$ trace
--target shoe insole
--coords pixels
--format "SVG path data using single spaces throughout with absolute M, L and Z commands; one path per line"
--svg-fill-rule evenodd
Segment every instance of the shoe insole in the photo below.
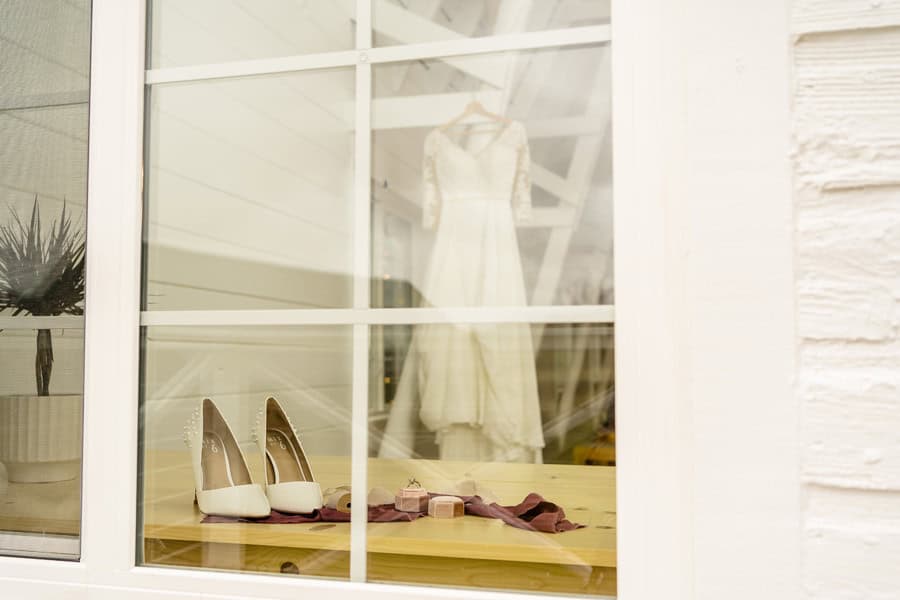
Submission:
M 301 465 L 301 457 L 302 451 L 294 445 L 290 436 L 280 430 L 269 428 L 266 435 L 266 453 L 267 481 L 271 483 L 280 483 L 298 481 L 308 481 L 312 480 L 304 472 Z
M 234 485 L 230 467 L 233 462 L 232 458 L 228 456 L 228 451 L 220 436 L 211 432 L 204 432 L 201 454 L 201 463 L 203 479 L 203 490 L 209 490 L 230 487 Z

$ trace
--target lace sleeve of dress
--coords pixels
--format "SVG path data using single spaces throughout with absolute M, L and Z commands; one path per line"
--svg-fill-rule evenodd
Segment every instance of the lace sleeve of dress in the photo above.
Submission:
M 517 223 L 526 223 L 531 221 L 532 215 L 531 182 L 531 162 L 527 134 L 523 126 L 519 123 L 520 135 L 520 144 L 518 150 L 518 158 L 512 199 L 514 216 Z
M 436 171 L 435 157 L 436 153 L 436 136 L 433 132 L 426 137 L 424 151 L 422 168 L 423 178 L 422 219 L 422 227 L 427 230 L 433 229 L 437 223 L 439 212 L 439 195 Z

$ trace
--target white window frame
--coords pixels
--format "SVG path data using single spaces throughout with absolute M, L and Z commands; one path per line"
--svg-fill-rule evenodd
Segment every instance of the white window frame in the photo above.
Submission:
M 618 506 L 618 592 L 624 598 L 756 597 L 755 592 L 797 592 L 797 555 L 799 499 L 785 493 L 776 498 L 756 482 L 794 483 L 798 461 L 791 451 L 796 419 L 791 393 L 793 330 L 789 169 L 787 165 L 787 19 L 776 4 L 723 0 L 721 12 L 669 0 L 612 0 L 615 216 Z M 9 598 L 121 598 L 126 593 L 142 598 L 295 598 L 300 594 L 327 594 L 331 598 L 509 598 L 509 593 L 135 566 L 140 279 L 145 0 L 93 0 L 88 225 L 82 561 L 73 563 L 0 556 L 0 590 Z M 721 213 L 713 213 L 713 231 L 695 229 L 691 211 L 715 208 L 715 190 L 703 189 L 704 177 L 691 169 L 687 151 L 702 151 L 704 142 L 719 141 L 719 152 L 732 152 L 739 144 L 706 131 L 697 137 L 685 114 L 697 93 L 687 85 L 696 74 L 739 51 L 747 53 L 737 67 L 758 69 L 747 100 L 729 96 L 730 108 L 751 110 L 761 99 L 775 115 L 754 139 L 755 151 L 777 155 L 752 167 L 762 184 L 733 192 L 738 197 L 766 190 L 783 203 L 768 202 L 738 225 Z M 357 65 L 357 89 L 369 89 L 372 63 L 442 54 L 478 52 L 570 43 L 573 32 L 544 32 L 368 50 L 369 1 L 358 1 L 359 50 L 331 54 L 320 66 Z M 343 320 L 354 326 L 354 377 L 365 384 L 369 322 L 409 321 L 410 314 L 368 310 L 368 285 L 355 285 L 354 309 L 329 315 L 327 311 L 290 311 L 297 323 Z M 357 275 L 367 280 L 369 228 L 369 105 L 357 101 L 356 205 L 354 262 Z M 760 366 L 760 352 L 776 348 L 758 376 L 777 402 L 763 402 L 737 419 L 715 402 L 724 389 L 714 370 L 733 365 L 735 375 Z M 610 307 L 522 307 L 513 317 L 461 311 L 415 313 L 425 321 L 471 318 L 536 322 L 611 321 Z M 717 282 L 728 283 L 721 261 L 698 261 L 697 253 L 724 251 L 749 282 L 766 281 L 766 288 L 749 286 L 750 294 L 713 296 L 700 306 L 711 312 L 700 319 L 695 299 Z M 744 573 L 739 563 L 726 564 L 729 538 L 748 551 L 760 551 L 751 569 L 776 568 L 779 581 L 735 588 L 734 578 Z M 723 435 L 746 440 L 745 432 L 767 425 L 774 446 L 725 452 L 729 463 L 711 452 Z M 715 245 L 723 233 L 743 243 L 763 231 L 768 252 L 752 257 Z M 710 350 L 735 330 L 749 341 L 723 364 Z M 243 319 L 262 323 L 274 317 L 265 311 L 208 314 L 209 324 Z M 752 334 L 734 325 L 727 316 L 744 309 L 760 311 L 768 320 L 754 323 Z M 198 67 L 156 70 L 147 82 L 198 76 Z M 366 463 L 365 428 L 354 422 L 353 463 Z M 272 59 L 272 71 L 295 70 L 322 56 Z M 721 53 L 704 46 L 703 34 L 710 23 L 721 30 L 717 40 L 733 45 Z M 751 403 L 758 384 L 732 386 L 735 399 Z M 187 316 L 146 314 L 142 323 L 175 323 Z M 365 523 L 354 514 L 353 545 L 365 544 Z M 365 414 L 366 397 L 358 391 L 353 396 L 354 415 Z M 778 515 L 779 544 L 771 544 L 771 515 Z M 354 469 L 352 485 L 365 488 L 364 470 Z M 755 16 L 765 27 L 745 31 L 744 20 Z M 364 553 L 356 552 L 351 570 L 358 578 Z M 714 111 L 695 117 L 705 124 L 722 116 Z M 583 28 L 584 42 L 596 39 L 598 28 Z M 730 163 L 721 168 L 738 176 L 747 169 Z M 783 35 L 784 57 L 775 51 Z

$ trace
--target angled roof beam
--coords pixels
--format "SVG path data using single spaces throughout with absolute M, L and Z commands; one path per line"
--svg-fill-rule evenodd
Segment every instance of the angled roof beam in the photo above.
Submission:
M 375 0 L 373 15 L 373 28 L 378 32 L 388 36 L 403 44 L 411 44 L 431 42 L 439 40 L 451 40 L 462 39 L 466 37 L 452 30 L 442 26 L 420 15 L 396 6 L 384 0 Z M 497 87 L 502 86 L 505 80 L 506 64 L 502 57 L 497 57 L 492 60 L 474 60 L 470 57 L 448 57 L 441 60 L 461 71 Z

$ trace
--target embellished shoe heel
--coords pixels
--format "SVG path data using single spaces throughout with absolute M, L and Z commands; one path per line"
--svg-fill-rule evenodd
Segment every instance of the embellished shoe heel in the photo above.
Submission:
M 271 507 L 281 512 L 307 514 L 323 507 L 323 501 L 321 489 L 315 479 L 299 438 L 298 432 L 280 404 L 274 397 L 268 397 L 258 413 L 254 430 L 254 437 L 265 460 L 266 484 L 266 492 Z
M 212 400 L 204 398 L 198 407 L 194 410 L 184 431 L 184 439 L 190 450 L 195 481 L 195 500 L 201 512 L 211 515 L 234 517 L 257 518 L 268 516 L 271 510 L 265 493 L 261 485 L 252 482 L 246 459 L 227 422 Z

